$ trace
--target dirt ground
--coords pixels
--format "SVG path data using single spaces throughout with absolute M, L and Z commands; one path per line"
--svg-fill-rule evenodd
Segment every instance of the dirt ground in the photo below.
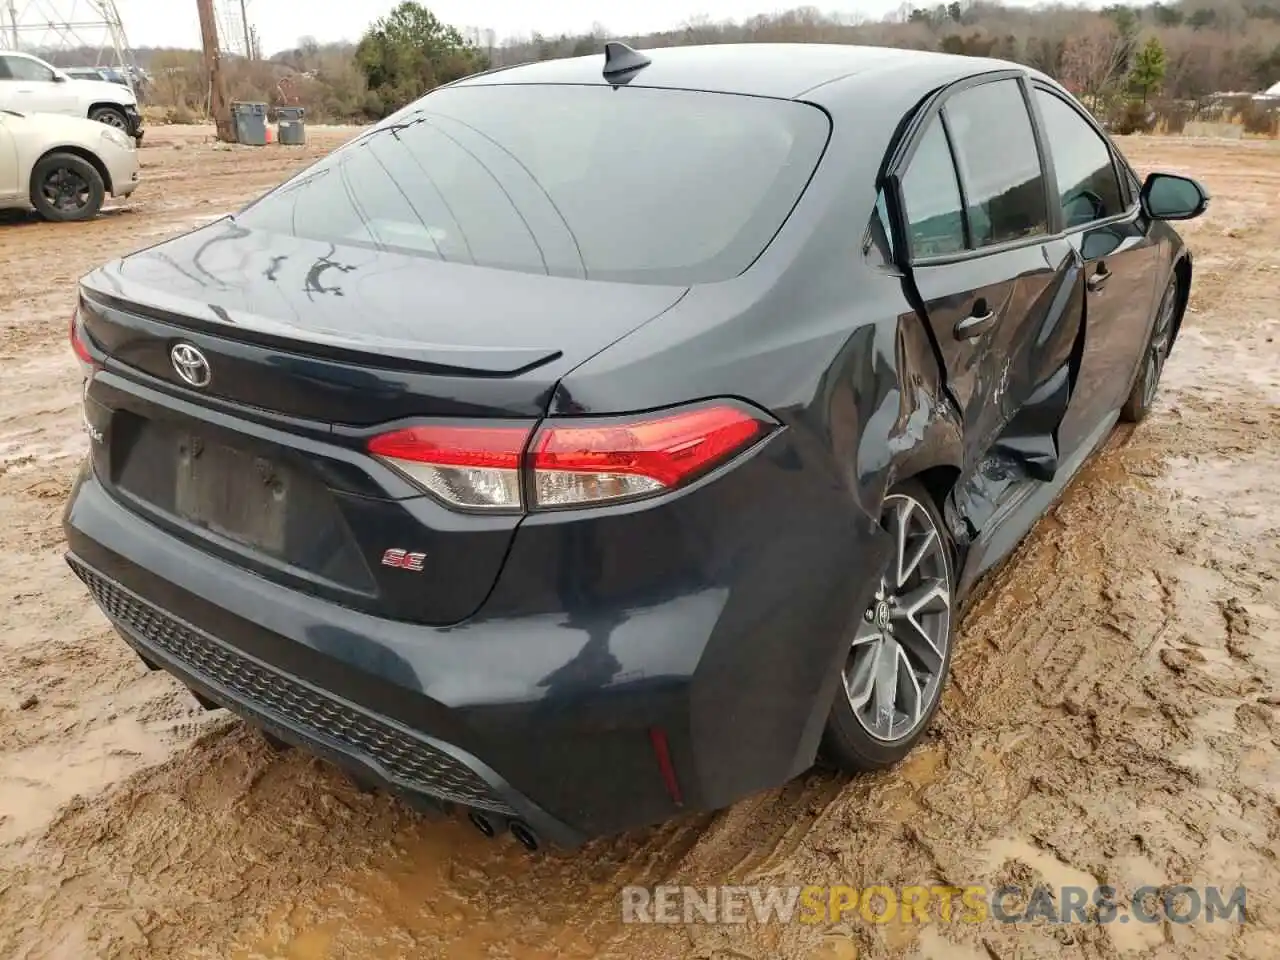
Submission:
M 385 795 L 360 793 L 341 774 L 297 751 L 278 755 L 242 723 L 200 710 L 173 679 L 147 671 L 113 634 L 61 560 L 59 513 L 86 441 L 80 426 L 78 375 L 65 335 L 77 277 L 100 262 L 227 212 L 351 133 L 316 129 L 309 148 L 215 149 L 201 130 L 157 128 L 143 151 L 145 182 L 133 201 L 87 225 L 0 225 L 0 903 L 0 958 L 640 957 L 987 960 L 1052 957 L 1274 958 L 1280 951 L 1280 438 L 1280 150 L 1273 144 L 1137 139 L 1124 146 L 1139 167 L 1189 171 L 1215 194 L 1209 215 L 1184 227 L 1197 259 L 1194 296 L 1154 417 L 1137 429 L 1120 431 L 985 590 L 963 623 L 953 680 L 930 739 L 898 770 L 849 782 L 817 772 L 716 815 L 696 816 L 566 853 L 526 854 L 509 839 L 488 842 L 466 823 L 426 820 Z M 1143 884 L 1245 885 L 1249 922 L 1099 926 L 908 924 L 623 926 L 617 890 L 624 884 L 996 884 L 1009 879 L 1118 887 L 1122 901 Z

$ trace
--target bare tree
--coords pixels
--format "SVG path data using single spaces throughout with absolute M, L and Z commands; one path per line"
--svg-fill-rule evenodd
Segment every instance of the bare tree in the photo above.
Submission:
M 1075 34 L 1067 39 L 1062 50 L 1059 80 L 1072 91 L 1093 105 L 1101 97 L 1116 87 L 1125 74 L 1128 44 L 1110 20 L 1096 16 L 1083 23 Z

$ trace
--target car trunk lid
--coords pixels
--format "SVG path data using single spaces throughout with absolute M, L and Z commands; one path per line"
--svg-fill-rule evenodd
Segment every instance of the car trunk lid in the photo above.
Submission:
M 169 354 L 177 340 L 188 340 L 204 353 L 214 373 L 202 396 L 312 420 L 350 425 L 384 422 L 407 416 L 542 415 L 549 391 L 563 374 L 670 307 L 685 293 L 685 287 L 589 281 L 491 269 L 247 230 L 228 217 L 170 242 L 105 266 L 82 280 L 82 292 L 92 308 L 88 332 L 117 361 L 160 380 L 184 387 Z
M 228 220 L 102 268 L 84 279 L 78 321 L 100 366 L 85 395 L 97 474 L 118 498 L 174 536 L 282 584 L 388 617 L 432 624 L 454 623 L 474 613 L 494 587 L 520 514 L 467 514 L 442 505 L 366 448 L 371 437 L 413 421 L 536 423 L 563 373 L 676 303 L 685 288 L 549 278 L 358 250 L 243 231 Z M 197 350 L 210 375 L 203 386 L 184 379 L 173 354 L 182 345 Z

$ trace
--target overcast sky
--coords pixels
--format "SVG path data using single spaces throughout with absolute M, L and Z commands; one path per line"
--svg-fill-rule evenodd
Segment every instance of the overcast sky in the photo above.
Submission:
M 545 34 L 586 31 L 597 21 L 617 33 L 636 33 L 676 27 L 700 13 L 714 20 L 744 19 L 755 14 L 799 6 L 801 1 L 778 3 L 774 0 L 634 0 L 628 3 L 579 0 L 428 0 L 424 4 L 443 20 L 461 28 L 474 27 L 494 29 L 499 39 L 539 31 Z M 396 6 L 395 0 L 247 0 L 249 19 L 257 27 L 266 53 L 294 46 L 299 36 L 311 35 L 323 42 L 358 38 L 370 22 Z M 115 0 L 133 46 L 172 45 L 199 46 L 199 33 L 195 0 Z M 850 3 L 838 3 L 830 9 L 877 18 L 901 6 L 901 0 L 856 0 Z M 239 0 L 214 0 L 218 5 L 228 5 Z M 68 5 L 73 0 L 54 0 Z

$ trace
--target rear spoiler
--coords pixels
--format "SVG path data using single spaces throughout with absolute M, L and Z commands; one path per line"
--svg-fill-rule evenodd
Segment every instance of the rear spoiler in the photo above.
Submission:
M 298 339 L 292 327 L 257 316 L 228 311 L 219 306 L 170 297 L 148 287 L 145 292 L 133 290 L 117 276 L 100 270 L 80 281 L 80 302 L 91 337 L 98 327 L 97 339 L 113 339 L 128 331 L 164 336 L 155 324 L 206 334 L 232 341 L 265 346 L 302 356 L 357 363 L 370 368 L 400 370 L 444 376 L 512 378 L 559 359 L 563 352 L 557 349 L 513 346 L 487 347 L 428 344 L 373 337 L 342 336 L 321 331 L 307 330 L 305 341 Z M 107 283 L 118 288 L 111 293 L 102 289 Z M 114 327 L 114 336 L 102 336 Z

